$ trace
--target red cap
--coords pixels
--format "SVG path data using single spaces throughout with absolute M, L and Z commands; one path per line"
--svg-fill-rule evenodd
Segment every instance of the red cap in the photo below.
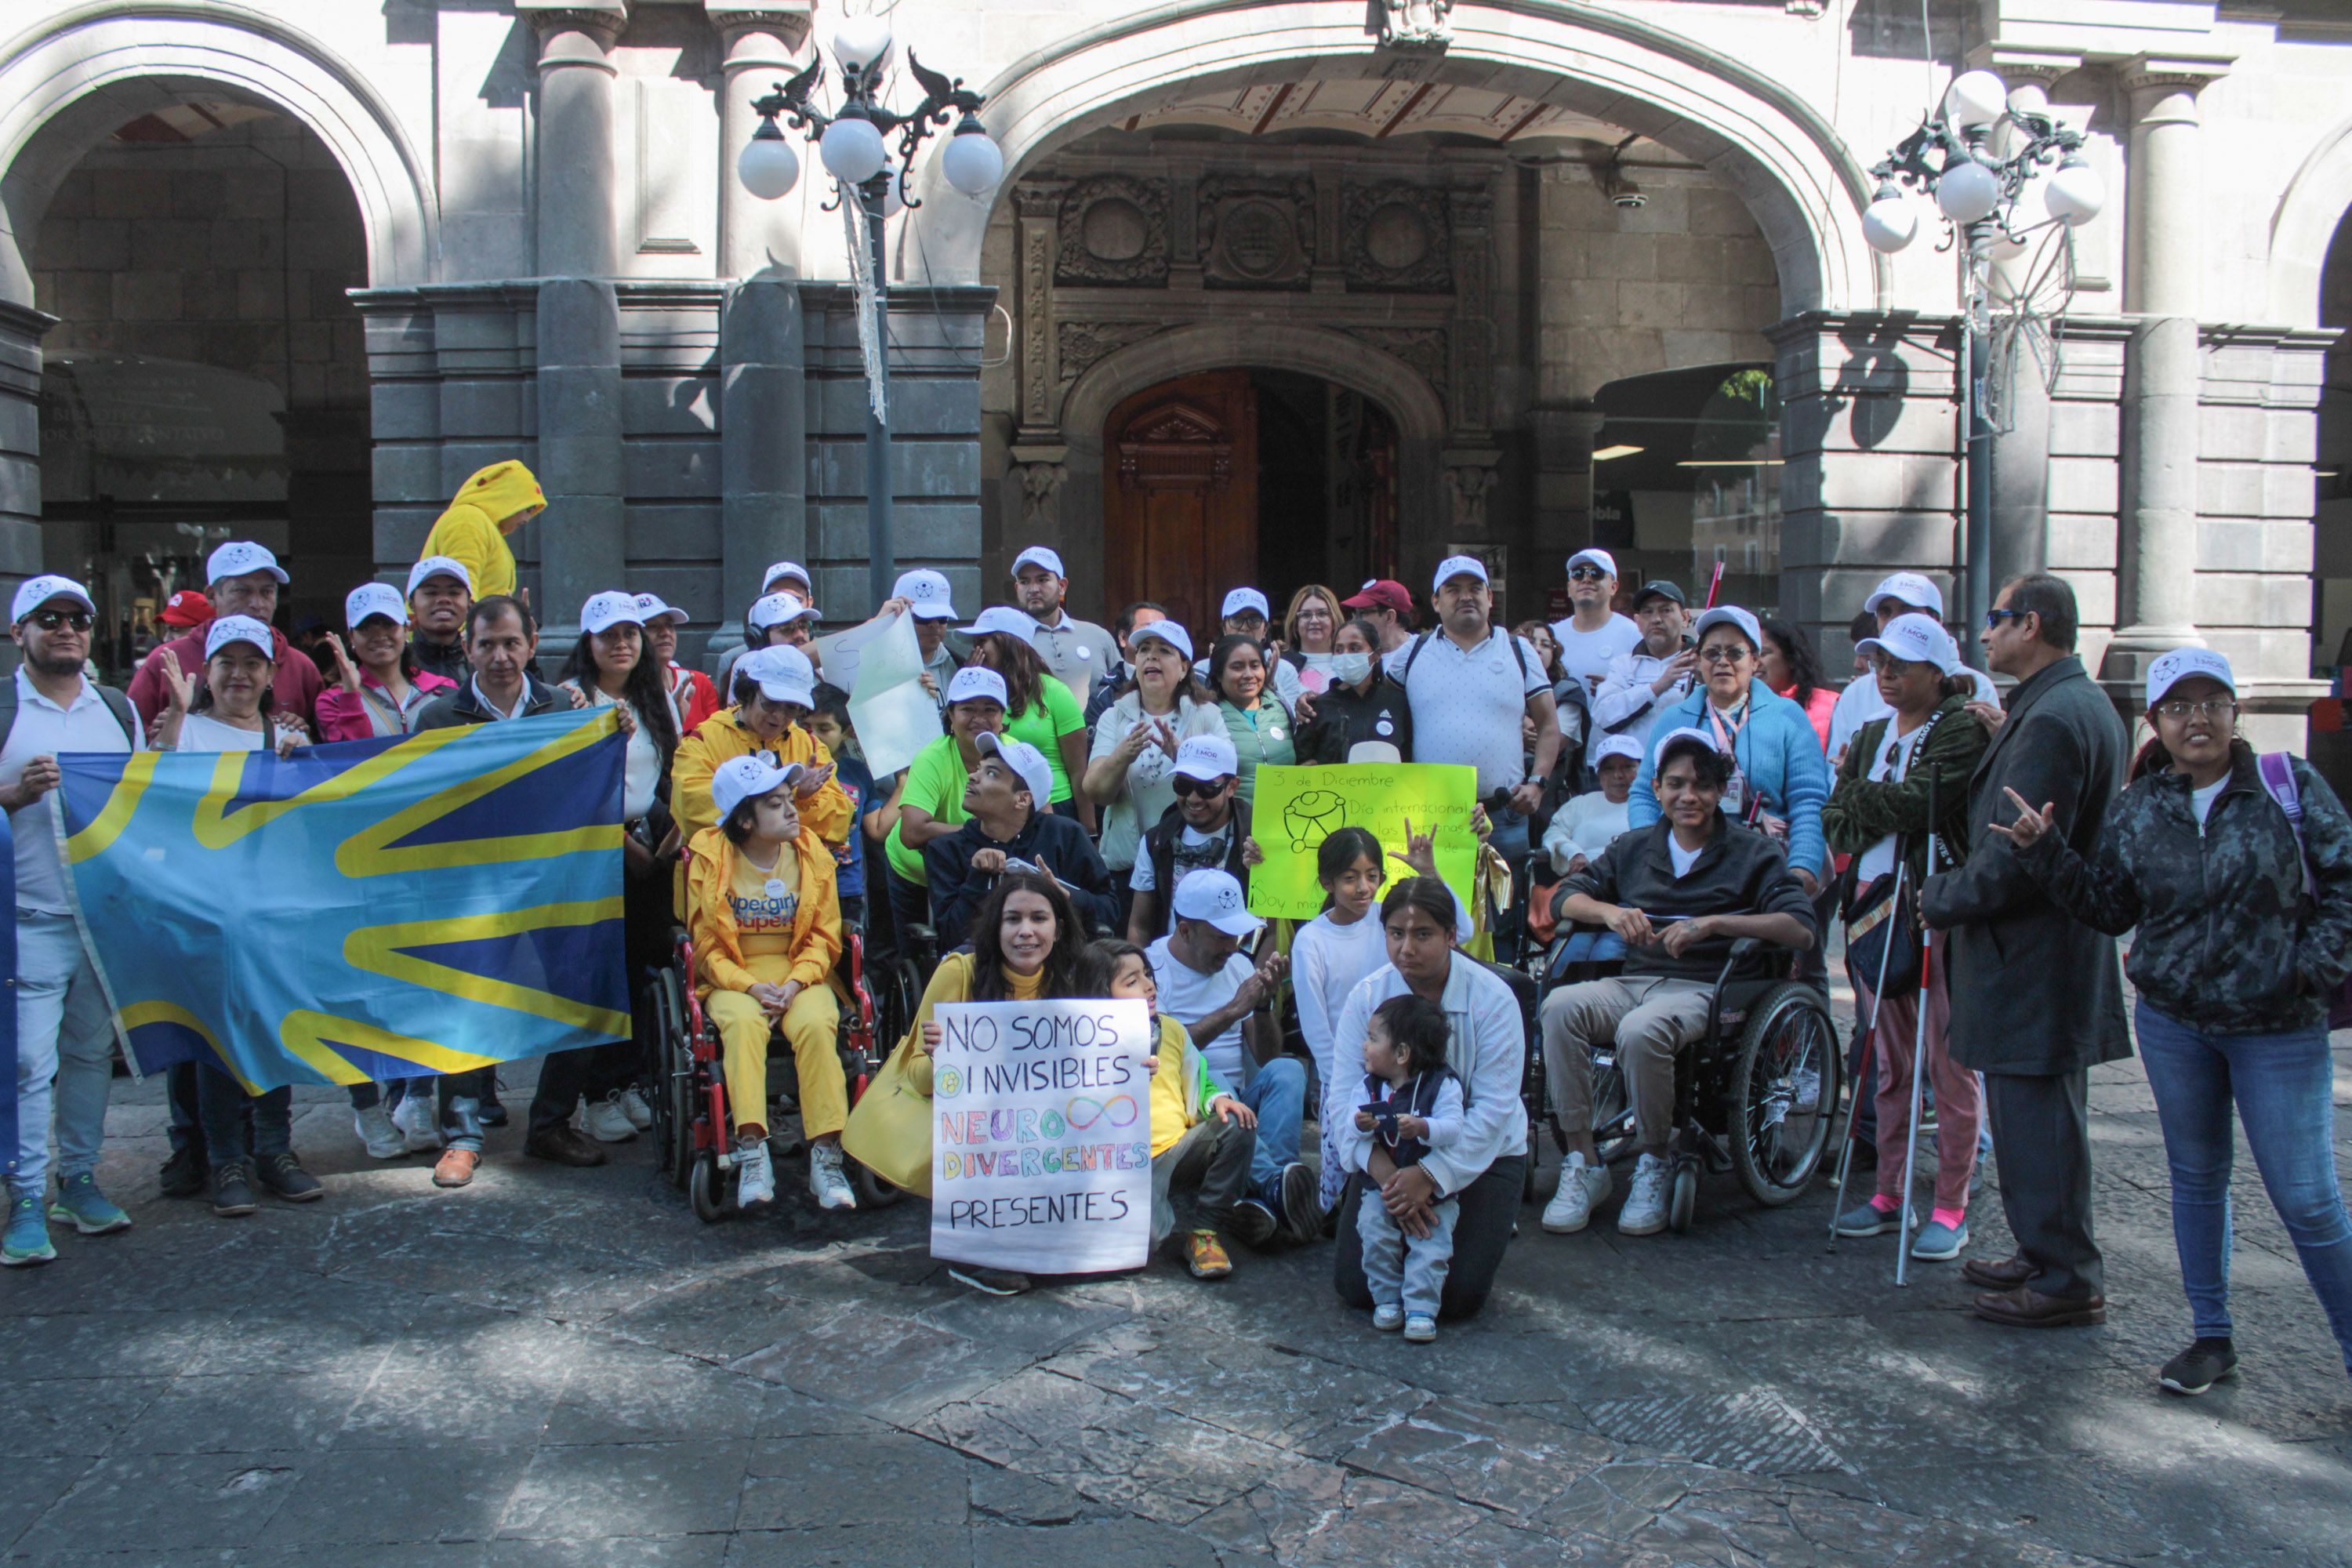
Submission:
M 1402 584 L 1392 580 L 1381 579 L 1366 583 L 1359 594 L 1341 602 L 1344 608 L 1361 610 L 1377 607 L 1389 609 L 1401 616 L 1410 616 L 1414 608 L 1411 594 Z
M 184 589 L 173 593 L 157 617 L 163 624 L 192 628 L 206 625 L 214 616 L 213 607 L 203 593 L 193 589 Z

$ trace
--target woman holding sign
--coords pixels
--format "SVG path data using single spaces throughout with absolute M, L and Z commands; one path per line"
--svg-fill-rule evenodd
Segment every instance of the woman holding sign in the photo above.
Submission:
M 1083 931 L 1066 891 L 1049 878 L 1016 872 L 1003 875 L 982 904 L 971 928 L 973 952 L 948 953 L 935 971 L 918 1008 L 908 1034 L 883 1075 L 887 1079 L 896 1068 L 909 1089 L 928 1100 L 933 1091 L 931 1050 L 944 1038 L 936 1010 L 950 1004 L 1070 998 L 1091 991 Z M 949 1271 L 956 1279 L 991 1295 L 1013 1295 L 1031 1289 L 1028 1276 L 1012 1271 L 953 1263 Z M 928 1150 L 920 1163 L 929 1171 Z
M 1380 908 L 1389 962 L 1361 982 L 1349 996 L 1335 1029 L 1333 1068 L 1326 1081 L 1326 1119 L 1342 1105 L 1349 1127 L 1357 1107 L 1349 1101 L 1365 1074 L 1364 1045 L 1373 1011 L 1394 995 L 1425 996 L 1444 1010 L 1448 1026 L 1447 1064 L 1462 1079 L 1466 1110 L 1459 1140 L 1402 1170 L 1375 1148 L 1367 1173 L 1350 1178 L 1339 1217 L 1335 1285 L 1343 1301 L 1366 1310 L 1376 1306 L 1365 1273 L 1355 1205 L 1364 1201 L 1383 1202 L 1400 1229 L 1412 1238 L 1429 1235 L 1436 1204 L 1457 1198 L 1453 1261 L 1441 1299 L 1440 1316 L 1458 1318 L 1477 1312 L 1490 1290 L 1518 1211 L 1527 1148 L 1527 1119 L 1520 1097 L 1527 1049 L 1523 1020 L 1511 987 L 1496 973 L 1456 950 L 1457 901 L 1441 880 L 1413 876 L 1390 889 Z

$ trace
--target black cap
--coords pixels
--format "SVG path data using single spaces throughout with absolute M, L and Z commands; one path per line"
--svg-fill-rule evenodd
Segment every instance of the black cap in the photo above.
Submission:
M 1687 602 L 1683 590 L 1675 583 L 1665 580 L 1654 580 L 1645 584 L 1632 596 L 1631 607 L 1637 610 L 1652 596 L 1663 596 L 1670 599 L 1678 605 L 1686 607 Z

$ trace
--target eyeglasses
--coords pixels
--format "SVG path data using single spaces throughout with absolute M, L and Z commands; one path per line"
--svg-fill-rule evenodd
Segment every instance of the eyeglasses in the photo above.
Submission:
M 1602 582 L 1608 574 L 1597 567 L 1587 565 L 1580 565 L 1569 570 L 1567 574 L 1570 581 Z
M 93 618 L 88 612 L 78 610 L 70 611 L 40 610 L 27 617 L 42 630 L 54 632 L 63 626 L 68 626 L 77 632 L 89 632 L 93 623 Z
M 1718 645 L 1706 646 L 1696 651 L 1698 661 L 1709 664 L 1736 665 L 1743 659 L 1753 657 L 1751 650 L 1738 645 Z
M 1212 797 L 1223 792 L 1231 781 L 1229 777 L 1211 781 L 1202 781 L 1184 774 L 1177 774 L 1171 779 L 1171 789 L 1180 798 Z
M 1898 658 L 1881 653 L 1874 653 L 1871 657 L 1871 667 L 1874 672 L 1893 674 L 1899 677 L 1906 672 L 1914 662 Z
M 2005 618 L 2021 619 L 2026 614 L 2032 613 L 2015 609 L 1996 607 L 1988 611 L 1986 617 L 1986 628 L 1988 632 L 1997 630 L 2001 620 Z
M 2220 697 L 2193 701 L 2187 700 L 2170 700 L 2158 704 L 2156 710 L 2162 717 L 2176 721 L 2184 721 L 2192 718 L 2206 719 L 2221 719 L 2234 710 L 2236 705 L 2234 698 Z

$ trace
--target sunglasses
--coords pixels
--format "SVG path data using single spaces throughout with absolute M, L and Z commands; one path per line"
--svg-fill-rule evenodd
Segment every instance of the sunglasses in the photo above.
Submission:
M 1986 613 L 1986 628 L 1989 632 L 1998 629 L 2000 622 L 2005 618 L 2021 619 L 2029 612 L 2008 608 L 1992 608 Z
M 1696 658 L 1702 662 L 1709 664 L 1735 665 L 1743 659 L 1754 657 L 1751 650 L 1741 645 L 1716 644 L 1696 650 Z
M 1605 580 L 1608 574 L 1596 566 L 1580 565 L 1569 570 L 1568 576 L 1570 581 L 1580 581 L 1598 582 Z
M 40 630 L 55 632 L 62 626 L 68 626 L 77 632 L 88 632 L 93 625 L 93 618 L 89 613 L 79 610 L 70 611 L 40 610 L 28 617 Z
M 1171 789 L 1179 798 L 1213 797 L 1223 791 L 1232 781 L 1227 777 L 1213 781 L 1202 781 L 1184 774 L 1177 774 L 1171 780 Z

